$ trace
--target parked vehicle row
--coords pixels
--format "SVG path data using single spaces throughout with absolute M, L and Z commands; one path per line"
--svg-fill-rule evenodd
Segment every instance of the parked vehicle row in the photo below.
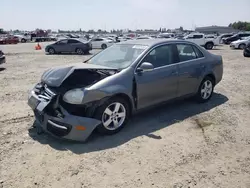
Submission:
M 223 38 L 223 43 L 226 44 L 231 44 L 231 42 L 235 42 L 234 41 L 242 39 L 244 37 L 249 37 L 250 36 L 250 32 L 246 32 L 242 33 L 238 33 L 232 36 L 225 38 Z
M 248 37 L 244 39 L 240 39 L 236 41 L 232 42 L 231 41 L 230 47 L 234 49 L 243 49 L 248 45 L 246 44 L 250 43 L 250 37 Z

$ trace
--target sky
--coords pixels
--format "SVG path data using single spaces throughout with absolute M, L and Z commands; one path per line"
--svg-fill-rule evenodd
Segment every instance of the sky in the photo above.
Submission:
M 0 0 L 0 28 L 7 30 L 13 29 L 28 30 L 33 30 L 37 28 L 57 30 L 59 29 L 66 30 L 77 30 L 81 28 L 83 30 L 96 29 L 103 29 L 107 30 L 116 29 L 150 29 L 169 28 L 173 29 L 181 26 L 185 29 L 194 29 L 195 27 L 212 25 L 227 26 L 229 23 L 237 21 L 246 21 L 250 22 L 250 0 L 163 0 Z

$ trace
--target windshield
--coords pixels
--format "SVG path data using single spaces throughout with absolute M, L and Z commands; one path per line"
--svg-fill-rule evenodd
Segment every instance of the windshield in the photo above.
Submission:
M 105 66 L 114 68 L 119 69 L 123 69 L 129 66 L 138 56 L 142 54 L 142 52 L 148 48 L 148 46 L 144 45 L 124 44 L 115 44 L 103 51 L 98 54 L 89 60 L 88 63 L 93 64 Z

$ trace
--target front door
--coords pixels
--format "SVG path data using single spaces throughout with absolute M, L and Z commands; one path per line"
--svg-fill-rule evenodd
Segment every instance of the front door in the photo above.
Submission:
M 136 72 L 135 75 L 137 87 L 137 99 L 138 109 L 146 107 L 159 103 L 175 98 L 177 94 L 178 76 L 178 68 L 175 64 L 176 60 L 173 52 L 173 45 L 167 44 L 169 45 L 163 45 L 155 48 L 147 54 L 145 58 L 140 63 L 146 62 L 151 63 L 154 67 L 154 69 L 149 71 Z
M 54 45 L 56 53 L 57 52 L 69 52 L 68 40 L 67 39 L 63 39 L 65 40 L 62 40 L 56 43 L 56 45 Z

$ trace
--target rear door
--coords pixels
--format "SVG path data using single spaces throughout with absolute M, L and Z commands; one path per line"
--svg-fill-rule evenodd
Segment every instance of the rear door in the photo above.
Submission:
M 168 44 L 163 45 L 153 49 L 146 55 L 138 66 L 139 67 L 141 63 L 146 62 L 150 63 L 154 66 L 153 70 L 142 72 L 135 72 L 135 77 L 137 86 L 138 108 L 139 109 L 153 105 L 175 98 L 177 94 L 178 76 L 178 71 L 176 63 L 176 56 L 173 49 L 174 45 Z
M 76 49 L 80 47 L 81 42 L 77 40 L 73 39 L 69 39 L 68 42 L 68 46 L 69 46 L 68 50 L 70 50 L 67 52 L 76 52 Z
M 199 78 L 201 77 L 202 71 L 202 67 L 201 62 L 205 61 L 204 60 L 204 56 L 202 52 L 194 45 L 186 43 L 177 43 L 176 45 L 178 53 L 179 60 L 178 67 L 179 75 L 178 92 L 177 96 L 179 97 L 195 93 L 198 85 L 199 85 Z
M 204 35 L 200 34 L 194 34 L 193 37 L 193 42 L 197 44 L 197 45 L 201 45 L 201 46 L 205 44 L 205 39 Z
M 92 48 L 101 48 L 102 42 L 103 44 L 103 39 L 99 38 L 95 38 L 97 39 L 93 39 L 92 42 Z

